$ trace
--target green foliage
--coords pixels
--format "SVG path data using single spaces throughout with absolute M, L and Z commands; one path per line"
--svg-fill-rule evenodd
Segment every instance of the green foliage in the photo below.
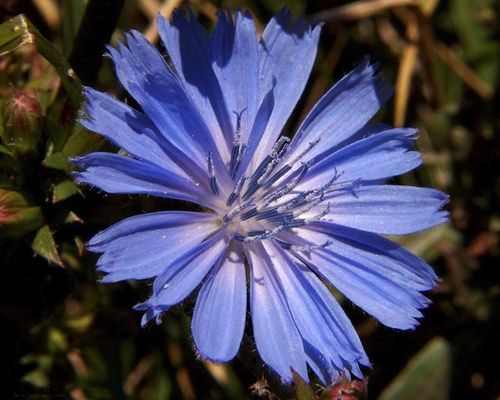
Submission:
M 384 391 L 379 398 L 379 400 L 444 400 L 448 399 L 450 390 L 451 350 L 449 344 L 443 338 L 435 338 L 430 342 L 411 359 L 407 365 L 393 381 Z

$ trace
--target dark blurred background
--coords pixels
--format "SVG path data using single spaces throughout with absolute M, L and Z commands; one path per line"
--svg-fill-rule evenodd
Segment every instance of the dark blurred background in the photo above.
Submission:
M 140 315 L 130 308 L 147 297 L 149 284 L 137 281 L 102 286 L 94 269 L 95 257 L 84 251 L 84 243 L 94 233 L 127 215 L 184 205 L 145 197 L 110 196 L 72 184 L 67 157 L 112 147 L 74 122 L 79 106 L 81 81 L 130 101 L 117 83 L 110 60 L 102 57 L 105 43 L 114 43 L 133 27 L 158 44 L 154 19 L 158 10 L 164 15 L 189 3 L 179 0 L 1 0 L 0 9 L 0 101 L 0 321 L 2 328 L 0 374 L 0 399 L 180 399 L 311 398 L 280 385 L 259 360 L 248 329 L 239 357 L 226 366 L 196 360 L 189 329 L 192 299 L 169 313 L 161 325 L 140 329 Z M 191 1 L 188 5 L 209 30 L 214 25 L 216 8 L 249 8 L 260 31 L 278 9 L 289 6 L 294 16 L 325 22 L 315 66 L 308 87 L 288 127 L 290 133 L 328 87 L 369 55 L 380 63 L 383 74 L 397 87 L 394 96 L 375 119 L 386 123 L 419 127 L 418 149 L 423 153 L 424 165 L 394 182 L 435 187 L 450 194 L 451 223 L 419 234 L 392 238 L 431 263 L 442 280 L 429 296 L 433 301 L 415 332 L 398 332 L 382 326 L 344 300 L 343 306 L 356 325 L 374 367 L 366 372 L 369 399 L 500 399 L 499 248 L 500 213 L 499 147 L 500 135 L 499 99 L 500 47 L 499 0 L 446 0 L 296 1 Z M 319 393 L 322 389 L 313 381 L 310 388 Z

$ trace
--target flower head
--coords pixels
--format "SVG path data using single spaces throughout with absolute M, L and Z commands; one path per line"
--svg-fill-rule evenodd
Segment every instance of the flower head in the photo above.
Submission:
M 221 11 L 214 31 L 210 36 L 194 18 L 176 12 L 171 21 L 158 17 L 158 29 L 169 56 L 169 63 L 140 33 L 132 31 L 117 48 L 108 48 L 120 82 L 140 106 L 138 110 L 90 88 L 85 89 L 87 103 L 82 125 L 105 136 L 128 154 L 92 153 L 74 161 L 83 170 L 76 174 L 76 180 L 111 193 L 145 194 L 188 201 L 202 206 L 204 211 L 166 211 L 139 215 L 121 221 L 89 240 L 88 249 L 101 254 L 97 269 L 104 274 L 103 282 L 154 278 L 152 297 L 135 308 L 144 311 L 143 324 L 160 316 L 199 287 L 191 328 L 200 356 L 218 362 L 230 361 L 238 352 L 249 307 L 256 346 L 263 360 L 287 382 L 292 381 L 291 367 L 307 381 L 309 367 L 327 384 L 346 371 L 361 377 L 360 367 L 370 364 L 354 328 L 324 283 L 328 282 L 384 325 L 400 329 L 414 329 L 428 300 L 420 293 L 433 287 L 437 276 L 425 262 L 378 234 L 404 234 L 429 228 L 446 220 L 446 213 L 440 210 L 447 197 L 436 190 L 384 184 L 386 180 L 416 168 L 421 162 L 418 152 L 412 151 L 416 130 L 366 124 L 391 94 L 391 89 L 376 74 L 377 67 L 367 60 L 331 88 L 311 111 L 290 141 L 282 131 L 304 88 L 316 54 L 320 27 L 291 21 L 288 11 L 279 12 L 271 21 L 260 38 L 248 12 L 237 12 L 235 17 Z M 247 285 L 250 294 L 247 306 Z

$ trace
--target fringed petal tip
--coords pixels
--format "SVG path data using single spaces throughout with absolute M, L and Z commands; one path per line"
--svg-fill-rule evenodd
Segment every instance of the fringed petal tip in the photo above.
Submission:
M 319 34 L 324 23 L 320 21 L 316 22 L 311 22 L 307 21 L 304 17 L 300 17 L 295 20 L 292 20 L 292 14 L 289 8 L 283 7 L 277 12 L 273 18 L 281 27 L 286 34 L 292 34 L 297 36 L 301 39 L 304 35 L 315 36 Z
M 141 319 L 141 327 L 144 328 L 148 325 L 150 321 L 154 319 L 157 325 L 161 324 L 161 320 L 162 314 L 169 309 L 162 309 L 162 307 L 156 304 L 156 302 L 150 298 L 146 301 L 133 306 L 134 311 L 145 311 Z

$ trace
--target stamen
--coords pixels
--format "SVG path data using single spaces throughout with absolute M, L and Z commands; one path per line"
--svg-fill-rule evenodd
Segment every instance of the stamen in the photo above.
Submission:
M 323 211 L 319 214 L 313 217 L 308 218 L 304 220 L 306 224 L 308 224 L 312 222 L 315 222 L 320 220 L 330 212 L 330 203 L 328 203 Z
M 263 181 L 272 171 L 280 160 L 280 157 L 286 147 L 286 145 L 290 140 L 286 137 L 281 137 L 274 145 L 269 156 L 268 154 L 261 162 L 250 178 L 250 182 L 246 191 L 243 197 L 245 200 L 249 198 L 261 187 Z
M 232 192 L 228 197 L 228 198 L 226 202 L 226 206 L 230 207 L 233 203 L 239 196 L 244 183 L 247 178 L 243 175 L 238 181 L 235 187 Z
M 230 175 L 234 178 L 237 168 L 236 168 L 241 155 L 240 151 L 241 149 L 240 145 L 241 143 L 241 117 L 246 108 L 239 113 L 232 111 L 236 116 L 236 128 L 235 135 L 232 148 L 230 161 L 229 168 Z
M 231 221 L 236 215 L 240 213 L 247 208 L 255 206 L 255 204 L 254 200 L 250 200 L 236 207 L 231 210 L 223 217 L 223 221 L 226 223 Z
M 279 179 L 289 172 L 292 168 L 289 164 L 285 164 L 281 169 L 265 182 L 264 187 L 267 189 L 272 185 Z
M 294 159 L 289 164 L 293 165 L 298 161 L 300 160 L 308 153 L 320 142 L 321 138 L 319 137 L 313 141 L 309 143 L 308 147 L 304 150 Z
M 292 213 L 294 218 L 295 218 L 311 210 L 319 204 L 323 199 L 322 197 L 319 198 L 311 202 L 304 207 L 301 208 L 297 210 Z
M 281 159 L 282 157 L 286 152 L 288 148 L 288 144 L 290 143 L 290 139 L 287 137 L 283 136 L 278 139 L 278 140 L 274 146 L 272 151 L 275 152 L 278 159 Z
M 289 183 L 282 188 L 276 191 L 269 196 L 263 199 L 262 203 L 258 208 L 262 209 L 266 207 L 274 201 L 287 194 L 297 186 L 306 174 L 309 168 L 307 164 L 303 164 L 302 169 L 298 175 Z
M 259 178 L 256 183 L 260 186 L 261 186 L 263 182 L 264 182 L 274 169 L 279 161 L 279 159 L 277 158 L 272 158 L 271 160 L 266 167 L 265 171 L 263 173 Z
M 300 160 L 309 152 L 320 142 L 321 138 L 319 138 L 314 141 L 309 143 L 309 146 L 290 162 L 286 164 L 276 173 L 263 184 L 266 189 L 270 188 L 272 185 L 286 174 L 293 169 L 293 166 Z M 280 153 L 279 162 L 285 157 L 280 155 L 285 152 L 283 152 Z M 263 179 L 262 177 L 260 183 L 263 183 Z M 309 162 L 302 164 L 309 164 Z
M 242 242 L 245 238 L 244 236 L 239 233 L 236 233 L 234 237 L 235 240 Z
M 356 179 L 358 180 L 348 182 L 344 182 L 333 185 L 332 185 L 324 192 L 325 194 L 334 192 L 335 191 L 350 189 L 354 189 L 360 186 L 361 184 L 361 179 Z M 352 190 L 352 196 L 357 197 L 356 193 Z
M 232 172 L 231 173 L 231 177 L 234 179 L 241 163 L 241 161 L 248 145 L 244 144 L 240 146 L 239 150 L 234 167 Z
M 293 251 L 308 252 L 315 250 L 322 249 L 332 244 L 332 243 L 333 242 L 328 240 L 323 243 L 318 245 L 290 245 L 289 249 Z
M 219 194 L 219 190 L 216 179 L 214 163 L 212 153 L 210 150 L 208 153 L 207 161 L 208 165 L 208 174 L 210 187 L 212 191 L 213 194 L 218 196 Z
M 241 220 L 246 220 L 251 218 L 258 214 L 258 212 L 257 208 L 253 208 L 253 209 L 248 211 L 245 213 L 241 215 Z
M 281 225 L 271 230 L 261 231 L 253 231 L 249 232 L 249 236 L 246 236 L 243 240 L 243 242 L 250 243 L 260 240 L 265 240 L 270 238 L 282 231 L 282 230 L 287 228 L 283 225 Z
M 283 249 L 288 250 L 292 248 L 292 246 L 291 244 L 278 239 L 275 239 L 278 243 Z

